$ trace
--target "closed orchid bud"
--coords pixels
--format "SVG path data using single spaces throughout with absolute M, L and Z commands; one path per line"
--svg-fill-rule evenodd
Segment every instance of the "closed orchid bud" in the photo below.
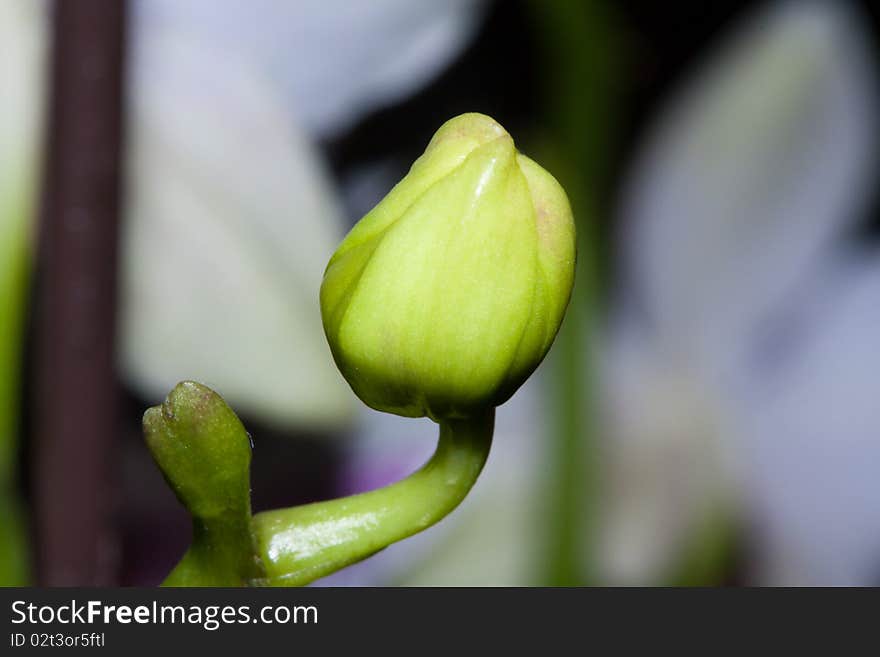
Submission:
M 512 138 L 494 119 L 474 113 L 452 118 L 441 127 L 404 179 L 350 231 L 331 259 L 325 273 L 320 296 L 324 327 L 336 364 L 359 398 L 375 409 L 412 417 L 428 416 L 435 420 L 467 417 L 505 402 L 540 363 L 558 331 L 572 289 L 575 258 L 575 228 L 566 194 L 554 178 L 532 160 L 516 151 Z

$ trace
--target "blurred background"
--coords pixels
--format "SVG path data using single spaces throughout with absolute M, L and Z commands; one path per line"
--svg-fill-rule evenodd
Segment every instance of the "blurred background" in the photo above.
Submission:
M 578 224 L 579 269 L 568 315 L 546 363 L 498 413 L 494 448 L 482 477 L 461 507 L 438 525 L 316 585 L 880 585 L 880 257 L 878 253 L 878 111 L 880 12 L 871 2 L 825 0 L 675 4 L 594 0 L 127 0 L 0 0 L 0 584 L 156 585 L 189 545 L 189 522 L 142 443 L 139 418 L 180 380 L 195 379 L 217 390 L 239 414 L 254 439 L 253 506 L 258 511 L 363 491 L 402 478 L 431 456 L 437 437 L 433 423 L 378 414 L 360 404 L 336 370 L 322 334 L 317 297 L 324 265 L 346 231 L 399 181 L 442 122 L 464 111 L 488 113 L 564 184 Z

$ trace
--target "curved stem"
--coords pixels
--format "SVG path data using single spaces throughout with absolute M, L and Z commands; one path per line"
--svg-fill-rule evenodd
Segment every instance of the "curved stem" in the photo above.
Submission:
M 441 520 L 459 504 L 473 486 L 487 459 L 494 429 L 494 408 L 481 416 L 464 420 L 445 421 L 441 423 L 437 449 L 431 459 L 418 471 L 401 481 L 370 492 L 308 505 L 260 513 L 253 517 L 252 528 L 258 554 L 266 576 L 252 581 L 254 585 L 290 586 L 303 585 L 366 558 L 391 544 L 421 531 Z

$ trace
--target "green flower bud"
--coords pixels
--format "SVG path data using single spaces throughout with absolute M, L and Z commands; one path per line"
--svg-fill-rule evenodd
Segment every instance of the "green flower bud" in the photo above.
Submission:
M 323 279 L 320 298 L 325 331 L 337 365 L 359 398 L 375 409 L 412 417 L 428 416 L 436 420 L 470 416 L 506 401 L 540 363 L 558 331 L 572 289 L 575 259 L 575 229 L 567 196 L 554 178 L 532 160 L 517 152 L 509 134 L 494 119 L 473 112 L 451 119 L 440 128 L 405 178 L 351 230 L 330 260 Z

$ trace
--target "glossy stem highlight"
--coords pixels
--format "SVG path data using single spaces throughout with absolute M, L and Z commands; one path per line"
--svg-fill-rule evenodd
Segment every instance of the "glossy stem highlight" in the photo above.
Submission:
M 441 422 L 437 449 L 431 459 L 419 470 L 400 482 L 369 492 L 333 500 L 257 514 L 252 520 L 252 530 L 265 577 L 252 581 L 253 585 L 288 586 L 303 585 L 364 559 L 393 543 L 417 533 L 436 523 L 457 507 L 473 486 L 488 457 L 494 428 L 494 408 L 478 417 Z

